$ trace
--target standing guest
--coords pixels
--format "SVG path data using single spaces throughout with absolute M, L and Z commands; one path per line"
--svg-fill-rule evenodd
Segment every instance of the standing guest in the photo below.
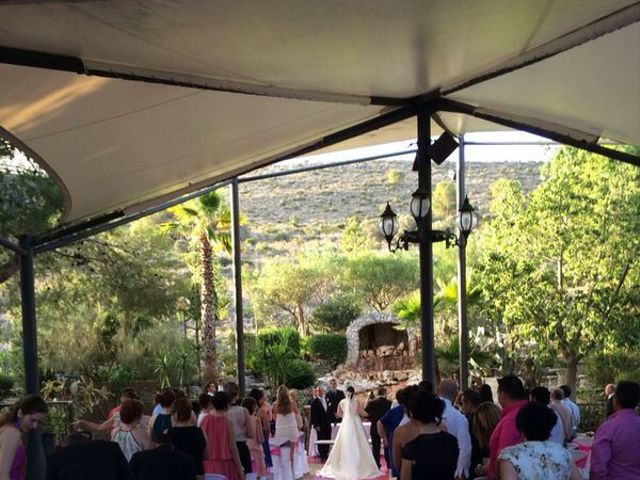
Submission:
M 640 386 L 637 382 L 621 381 L 617 386 L 613 400 L 614 412 L 609 419 L 600 426 L 595 434 L 591 456 L 590 480 L 635 480 L 640 479 L 640 417 L 636 409 L 640 400 Z
M 457 466 L 458 450 L 456 438 L 452 435 L 441 430 L 439 426 L 444 410 L 444 401 L 435 396 L 423 390 L 419 390 L 408 399 L 408 409 L 410 418 L 415 430 L 415 435 L 402 449 L 401 455 L 402 459 L 401 480 L 420 480 L 425 479 L 454 480 Z
M 396 392 L 396 399 L 399 405 L 391 408 L 378 422 L 378 431 L 383 442 L 384 448 L 388 450 L 389 463 L 388 467 L 392 472 L 392 476 L 399 477 L 401 463 L 394 463 L 394 453 L 393 449 L 395 432 L 399 427 L 403 419 L 406 415 L 407 409 L 407 404 L 409 397 L 421 389 L 419 386 L 409 386 Z M 401 454 L 401 452 L 396 452 L 396 456 Z
M 196 472 L 192 457 L 187 454 L 173 449 L 170 438 L 168 434 L 162 433 L 157 438 L 157 447 L 152 450 L 142 451 L 134 454 L 130 462 L 130 466 L 137 480 L 196 480 Z
M 470 388 L 467 388 L 461 394 L 461 402 L 460 411 L 467 419 L 471 442 L 470 470 L 473 470 L 478 465 L 482 464 L 483 455 L 480 448 L 477 438 L 473 435 L 473 422 L 475 413 L 478 407 L 482 403 L 481 398 L 478 392 Z
M 607 399 L 606 408 L 606 418 L 607 418 L 614 413 L 613 403 L 613 399 L 615 392 L 615 385 L 610 383 L 605 386 L 604 393 Z
M 208 382 L 205 386 L 202 392 L 203 393 L 210 395 L 208 396 L 213 396 L 217 390 L 217 382 Z
M 572 457 L 568 451 L 556 443 L 549 441 L 550 433 L 557 419 L 552 410 L 546 406 L 535 403 L 530 403 L 520 409 L 516 417 L 516 425 L 525 441 L 519 444 L 507 447 L 501 451 L 498 457 L 500 480 L 581 480 L 581 476 L 572 462 Z
M 293 403 L 290 398 L 286 386 L 282 385 L 278 388 L 277 395 L 277 400 L 273 408 L 276 425 L 275 430 L 275 437 L 284 438 L 291 440 L 291 447 L 290 449 L 292 469 L 294 464 L 295 448 L 299 437 L 298 433 L 302 425 L 298 421 Z
M 160 404 L 160 397 L 161 393 L 157 391 L 154 397 L 154 406 L 152 410 L 151 417 L 159 415 L 162 411 L 162 407 Z
M 120 399 L 120 403 L 109 411 L 108 415 L 108 419 L 111 419 L 116 413 L 120 411 L 121 405 L 125 400 L 130 399 L 139 399 L 134 388 L 129 387 L 124 389 L 121 395 Z
M 225 388 L 225 381 L 223 377 L 219 377 L 217 381 L 217 391 L 222 392 L 226 391 Z
M 419 387 L 428 393 L 431 394 L 435 395 L 435 391 L 434 386 L 432 382 L 428 380 L 422 380 L 418 385 Z
M 303 422 L 299 407 L 298 391 L 294 388 L 290 388 L 288 392 L 289 398 L 291 402 L 293 412 L 296 417 L 296 422 L 300 431 L 303 426 Z
M 105 433 L 109 432 L 110 436 L 113 436 L 114 432 L 120 427 L 120 411 L 123 403 L 128 400 L 140 400 L 133 388 L 125 388 L 120 399 L 120 404 L 109 412 L 109 416 L 107 420 L 100 424 L 84 420 L 78 420 L 72 424 L 75 429 L 88 430 Z M 138 426 L 140 428 L 146 428 L 149 417 L 144 414 Z
M 176 398 L 175 392 L 172 389 L 168 388 L 161 392 L 159 399 L 159 403 L 161 407 L 161 410 L 159 414 L 152 416 L 148 428 L 152 443 L 156 443 L 157 437 L 162 433 L 166 433 L 172 427 L 172 408 Z
M 256 400 L 258 406 L 257 415 L 263 435 L 263 440 L 262 444 L 264 455 L 265 465 L 268 469 L 273 466 L 271 455 L 269 441 L 270 433 L 270 423 L 272 420 L 272 413 L 271 408 L 265 398 L 263 391 L 253 387 L 249 395 Z
M 577 429 L 580 423 L 580 409 L 576 403 L 572 401 L 571 397 L 572 391 L 571 387 L 565 384 L 558 387 L 563 390 L 564 395 L 564 399 L 562 401 L 563 405 L 568 408 L 571 414 L 572 422 L 572 438 L 575 438 L 577 434 Z
M 492 391 L 491 386 L 485 383 L 484 383 L 479 387 L 479 392 L 481 399 L 482 402 L 489 402 L 494 403 L 493 395 Z
M 169 429 L 168 434 L 171 440 L 174 450 L 184 453 L 192 457 L 195 468 L 196 475 L 204 475 L 203 457 L 206 446 L 206 440 L 201 429 L 193 425 L 192 420 L 192 415 L 191 402 L 185 398 L 181 398 L 176 400 L 173 406 L 173 416 L 172 420 L 173 426 Z
M 448 432 L 456 437 L 459 450 L 455 475 L 458 478 L 465 478 L 468 476 L 471 459 L 471 452 L 472 448 L 468 421 L 466 417 L 452 406 L 452 402 L 457 398 L 458 392 L 458 387 L 456 382 L 451 379 L 446 379 L 441 381 L 438 391 L 440 398 L 444 401 L 445 405 L 443 416 Z
M 318 386 L 316 390 L 317 397 L 312 401 L 310 413 L 311 415 L 311 425 L 316 431 L 318 440 L 331 440 L 331 423 L 327 399 L 326 401 L 324 388 L 322 386 Z M 318 445 L 319 456 L 323 462 L 328 459 L 329 445 L 323 445 Z
M 101 440 L 91 440 L 88 436 L 78 433 L 72 433 L 63 440 L 61 449 L 49 456 L 47 460 L 47 480 L 133 480 L 133 476 L 127 461 L 118 445 L 114 442 Z
M 567 442 L 571 441 L 573 434 L 573 425 L 571 411 L 563 404 L 564 394 L 563 389 L 557 388 L 551 392 L 551 398 L 550 407 L 561 417 L 564 430 L 564 441 Z
M 234 435 L 241 462 L 245 473 L 252 473 L 251 455 L 246 442 L 248 438 L 255 438 L 255 423 L 246 408 L 242 407 L 237 383 L 229 382 L 224 385 L 224 393 L 226 393 L 229 399 L 229 403 L 228 416 L 232 423 L 234 430 Z
M 380 468 L 380 460 L 381 438 L 378 432 L 377 423 L 386 413 L 391 407 L 391 402 L 386 398 L 387 392 L 384 387 L 380 387 L 377 391 L 377 397 L 367 403 L 365 409 L 370 421 L 370 434 L 372 447 L 372 451 L 376 465 Z M 385 462 L 388 467 L 389 464 L 387 449 L 384 450 L 385 458 Z
M 28 431 L 37 428 L 40 423 L 44 421 L 47 413 L 47 405 L 41 397 L 34 395 L 24 397 L 10 408 L 8 412 L 0 416 L 0 480 L 20 480 L 24 479 L 26 460 L 26 450 L 22 438 Z
M 213 407 L 211 399 L 212 396 L 207 393 L 201 393 L 198 398 L 198 402 L 201 410 L 197 417 L 197 427 L 201 426 L 201 424 L 205 416 L 211 411 Z
M 111 439 L 119 445 L 127 460 L 130 461 L 132 456 L 137 452 L 151 448 L 151 441 L 146 430 L 137 428 L 143 414 L 143 405 L 139 400 L 129 399 L 122 404 L 120 412 L 120 424 L 113 433 Z
M 529 397 L 530 402 L 546 406 L 550 409 L 550 399 L 551 395 L 549 390 L 545 387 L 539 386 L 530 390 Z M 551 432 L 549 440 L 562 446 L 564 445 L 564 426 L 563 421 L 559 413 L 552 409 L 557 418 L 557 420 Z
M 329 381 L 329 389 L 326 394 L 326 399 L 331 423 L 335 424 L 341 421 L 336 415 L 337 411 L 338 405 L 345 397 L 345 393 L 337 388 L 337 382 L 336 378 L 331 378 Z
M 497 472 L 497 458 L 500 451 L 509 446 L 515 445 L 522 442 L 522 437 L 516 426 L 516 417 L 519 410 L 527 404 L 526 393 L 522 382 L 516 375 L 508 375 L 498 380 L 498 401 L 502 408 L 501 418 L 490 438 L 489 449 L 490 447 L 490 456 L 488 468 L 486 473 L 488 480 L 492 480 L 495 476 Z
M 207 446 L 204 463 L 205 472 L 224 476 L 229 480 L 244 479 L 244 469 L 240 459 L 234 433 L 234 427 L 231 421 L 227 416 L 229 400 L 226 392 L 216 392 L 212 399 L 213 409 L 203 420 L 201 427 L 207 440 Z
M 256 472 L 257 478 L 261 478 L 267 476 L 268 472 L 265 463 L 264 453 L 262 444 L 264 439 L 261 422 L 257 415 L 258 408 L 256 400 L 252 397 L 246 397 L 242 402 L 242 406 L 247 409 L 254 420 L 256 424 L 255 430 L 256 434 L 255 438 L 249 439 L 246 441 L 249 448 L 252 460 L 252 466 Z
M 477 476 L 486 476 L 488 471 L 490 452 L 490 439 L 492 434 L 500 420 L 501 412 L 500 408 L 494 402 L 483 402 L 477 408 L 474 415 L 472 429 L 473 437 L 477 439 L 481 459 L 479 463 L 475 463 L 474 474 Z

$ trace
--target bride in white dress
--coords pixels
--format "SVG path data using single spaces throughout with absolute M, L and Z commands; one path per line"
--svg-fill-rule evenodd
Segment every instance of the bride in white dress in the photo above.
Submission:
M 327 461 L 318 474 L 319 476 L 341 480 L 365 479 L 378 477 L 383 474 L 376 465 L 360 416 L 361 408 L 355 396 L 353 387 L 347 387 L 346 398 L 339 403 L 338 414 L 342 413 L 342 421 L 334 444 Z

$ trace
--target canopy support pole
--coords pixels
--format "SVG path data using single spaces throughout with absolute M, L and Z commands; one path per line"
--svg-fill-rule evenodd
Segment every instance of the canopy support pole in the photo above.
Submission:
M 244 396 L 245 390 L 245 373 L 244 340 L 243 305 L 242 290 L 241 244 L 240 243 L 240 224 L 239 201 L 239 185 L 238 178 L 234 177 L 231 181 L 231 212 L 233 256 L 233 267 L 235 287 L 234 291 L 235 299 L 236 331 L 237 367 L 238 383 L 240 396 Z
M 25 381 L 25 392 L 28 394 L 39 394 L 39 388 L 38 359 L 37 352 L 37 339 L 36 316 L 33 259 L 34 259 L 32 247 L 32 236 L 25 235 L 20 237 L 19 245 L 22 252 L 20 255 L 20 279 L 22 314 L 23 346 L 23 350 Z
M 466 236 L 459 231 L 458 264 L 458 326 L 459 348 L 459 362 L 460 388 L 463 390 L 468 388 L 469 371 L 468 366 L 468 332 L 466 290 Z M 456 176 L 457 180 L 457 208 L 459 212 L 465 198 L 465 146 L 464 135 L 459 136 L 459 153 Z

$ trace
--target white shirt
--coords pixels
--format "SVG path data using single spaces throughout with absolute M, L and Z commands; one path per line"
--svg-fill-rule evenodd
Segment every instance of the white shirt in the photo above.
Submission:
M 562 419 L 560 415 L 556 411 L 552 409 L 556 415 L 557 421 L 552 430 L 549 439 L 550 442 L 556 443 L 564 447 L 564 427 Z
M 443 419 L 446 423 L 447 429 L 449 433 L 455 436 L 458 442 L 459 452 L 457 466 L 455 474 L 456 477 L 461 476 L 467 477 L 470 465 L 471 457 L 471 440 L 469 431 L 468 420 L 463 414 L 454 408 L 449 399 L 442 398 L 445 404 Z
M 580 410 L 578 406 L 569 398 L 564 398 L 561 403 L 571 412 L 572 422 L 574 432 L 577 431 L 577 428 L 580 422 Z

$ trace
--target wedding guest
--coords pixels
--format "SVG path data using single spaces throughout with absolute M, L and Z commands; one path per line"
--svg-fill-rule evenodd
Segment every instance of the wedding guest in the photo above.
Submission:
M 257 415 L 263 435 L 263 440 L 262 444 L 264 455 L 265 464 L 268 469 L 273 466 L 271 455 L 269 441 L 270 433 L 270 423 L 272 420 L 272 413 L 271 408 L 265 398 L 263 391 L 253 387 L 249 395 L 256 400 L 258 406 Z
M 429 479 L 454 480 L 457 466 L 458 450 L 456 438 L 452 435 L 441 430 L 439 426 L 445 408 L 444 401 L 435 396 L 423 390 L 419 390 L 408 398 L 408 409 L 414 436 L 414 438 L 407 442 L 402 449 L 401 456 L 401 480 L 416 480 Z
M 576 467 L 572 463 L 572 457 L 566 448 L 548 440 L 552 429 L 557 420 L 556 416 L 549 407 L 535 403 L 529 403 L 518 411 L 516 418 L 516 427 L 524 439 L 522 443 L 504 448 L 498 455 L 500 480 L 535 480 L 539 479 L 552 480 L 582 480 Z
M 325 397 L 325 392 L 323 386 L 318 386 L 316 390 L 316 398 L 312 401 L 310 410 L 311 416 L 311 425 L 316 431 L 318 440 L 330 440 L 332 432 L 330 418 L 327 401 Z M 329 445 L 321 444 L 317 447 L 320 458 L 323 462 L 327 460 L 329 451 Z
M 201 429 L 193 425 L 192 420 L 192 413 L 191 402 L 185 398 L 178 398 L 173 405 L 172 422 L 173 426 L 169 429 L 168 434 L 171 440 L 174 450 L 184 453 L 192 457 L 195 469 L 196 475 L 204 475 L 203 457 L 206 447 L 206 440 Z
M 550 392 L 546 387 L 538 386 L 530 390 L 529 395 L 529 400 L 531 402 L 546 406 L 550 409 Z M 551 432 L 549 440 L 562 446 L 564 445 L 564 426 L 563 421 L 559 414 L 554 410 L 552 409 L 557 418 L 557 420 Z
M 296 417 L 296 422 L 299 426 L 299 431 L 303 426 L 303 422 L 299 407 L 298 392 L 296 388 L 292 388 L 288 391 L 292 407 L 292 409 Z
M 125 400 L 130 399 L 139 399 L 134 388 L 129 387 L 124 389 L 121 395 L 120 399 L 120 403 L 109 411 L 108 415 L 108 419 L 112 418 L 114 415 L 120 411 L 121 405 Z
M 14 405 L 5 413 L 0 416 L 0 480 L 22 480 L 24 477 L 26 461 L 26 451 L 22 436 L 30 430 L 37 428 L 40 423 L 44 421 L 48 410 L 47 405 L 41 397 L 34 395 L 29 395 L 24 397 Z
M 202 392 L 210 396 L 213 396 L 218 389 L 218 387 L 217 382 L 208 382 L 205 386 Z
M 223 377 L 219 377 L 217 381 L 217 391 L 223 392 L 227 390 L 225 390 L 226 385 L 225 381 Z
M 453 407 L 452 403 L 456 398 L 458 394 L 458 387 L 456 382 L 451 379 L 446 379 L 441 381 L 438 391 L 440 398 L 445 402 L 445 408 L 443 416 L 448 432 L 456 437 L 458 445 L 459 451 L 455 476 L 459 478 L 465 478 L 468 476 L 471 458 L 471 441 L 468 421 L 465 416 Z
M 428 393 L 433 394 L 435 394 L 435 391 L 434 386 L 432 382 L 428 380 L 421 380 L 423 381 L 419 382 L 418 386 Z
M 247 443 L 247 438 L 255 438 L 255 423 L 245 408 L 241 406 L 240 402 L 238 385 L 233 382 L 229 382 L 224 385 L 224 393 L 226 393 L 229 399 L 229 403 L 228 416 L 232 423 L 234 431 L 234 435 L 241 462 L 245 473 L 252 473 L 251 455 Z
M 563 390 L 564 398 L 562 401 L 563 405 L 568 408 L 571 414 L 572 422 L 572 439 L 577 435 L 577 429 L 580 423 L 580 409 L 578 405 L 571 399 L 572 390 L 570 386 L 565 384 L 558 387 Z
M 337 382 L 336 378 L 331 378 L 329 381 L 329 389 L 326 393 L 326 398 L 330 420 L 334 424 L 340 421 L 336 415 L 338 405 L 345 397 L 345 393 L 337 388 Z
M 234 428 L 231 419 L 227 417 L 229 398 L 225 392 L 216 392 L 212 398 L 213 408 L 203 421 L 201 427 L 207 440 L 207 446 L 204 464 L 205 472 L 224 476 L 229 480 L 244 479 L 244 469 L 240 459 L 234 433 Z
M 146 430 L 137 428 L 143 414 L 143 404 L 138 400 L 130 399 L 123 402 L 120 412 L 120 424 L 113 433 L 111 439 L 119 445 L 127 460 L 130 461 L 131 457 L 137 452 L 151 448 L 151 441 Z
M 112 437 L 114 433 L 120 426 L 120 411 L 123 403 L 128 400 L 139 400 L 139 399 L 133 388 L 125 388 L 120 399 L 120 404 L 112 409 L 109 413 L 108 419 L 100 424 L 84 420 L 78 420 L 72 424 L 73 427 L 80 430 L 88 430 L 105 433 L 109 433 Z M 138 425 L 139 428 L 146 428 L 149 417 L 144 414 Z
M 490 439 L 492 434 L 500 420 L 501 412 L 500 408 L 494 402 L 482 402 L 475 411 L 473 419 L 472 431 L 473 437 L 477 440 L 480 452 L 479 453 L 481 460 L 477 463 L 471 464 L 475 466 L 474 471 L 475 475 L 481 477 L 486 475 L 488 470 L 490 453 Z
M 522 382 L 516 375 L 508 375 L 498 380 L 498 401 L 502 408 L 501 418 L 491 436 L 489 445 L 490 451 L 490 457 L 487 472 L 487 476 L 488 480 L 492 480 L 495 476 L 497 472 L 497 461 L 498 453 L 505 448 L 522 442 L 522 437 L 516 426 L 516 417 L 519 410 L 527 404 L 526 393 Z
M 391 408 L 378 422 L 378 431 L 383 442 L 383 447 L 388 450 L 388 457 L 390 461 L 389 467 L 392 472 L 392 476 L 399 477 L 400 463 L 394 463 L 393 441 L 395 431 L 400 425 L 407 412 L 407 402 L 409 397 L 421 389 L 419 386 L 409 386 L 396 392 L 396 399 L 399 405 Z
M 264 477 L 268 474 L 265 462 L 264 452 L 262 444 L 264 439 L 261 422 L 257 415 L 258 408 L 256 400 L 252 397 L 246 397 L 242 402 L 242 406 L 247 409 L 247 410 L 254 420 L 256 424 L 255 430 L 256 434 L 254 438 L 247 439 L 247 444 L 249 448 L 252 460 L 254 469 L 258 478 Z
M 292 467 L 294 460 L 296 443 L 299 437 L 298 433 L 302 425 L 295 413 L 295 408 L 289 396 L 286 386 L 282 385 L 278 388 L 277 395 L 277 400 L 273 408 L 274 415 L 276 423 L 275 433 L 275 437 L 289 439 L 291 442 L 291 449 L 290 447 Z
M 563 404 L 564 394 L 563 389 L 557 388 L 551 392 L 551 401 L 549 406 L 561 417 L 564 431 L 564 441 L 567 442 L 571 441 L 573 434 L 573 425 L 571 411 Z
M 157 438 L 157 447 L 151 450 L 141 451 L 134 454 L 130 462 L 130 466 L 137 480 L 196 480 L 196 472 L 192 457 L 185 453 L 173 449 L 169 435 L 165 433 L 160 433 Z
M 176 398 L 176 394 L 173 389 L 167 388 L 161 392 L 159 399 L 159 403 L 161 407 L 161 410 L 159 414 L 152 416 L 148 426 L 151 441 L 155 444 L 158 436 L 162 433 L 166 433 L 172 425 L 172 408 Z
M 485 383 L 484 383 L 479 387 L 479 392 L 481 399 L 482 402 L 489 402 L 494 403 L 493 395 L 492 391 L 491 386 Z
M 380 387 L 377 391 L 377 397 L 367 403 L 365 409 L 370 421 L 370 433 L 373 457 L 379 469 L 381 465 L 380 462 L 381 438 L 377 428 L 377 423 L 386 413 L 391 407 L 391 403 L 386 397 L 387 392 L 384 387 Z M 387 449 L 384 449 L 385 460 L 387 467 L 389 464 L 388 453 Z
M 477 439 L 473 433 L 473 426 L 474 416 L 477 409 L 481 402 L 481 398 L 478 392 L 470 388 L 467 388 L 461 394 L 461 402 L 460 411 L 467 419 L 471 442 L 471 449 L 470 466 L 471 472 L 478 465 L 482 464 L 483 456 Z
M 607 399 L 606 408 L 606 418 L 607 418 L 614 413 L 613 402 L 613 397 L 615 393 L 615 385 L 610 383 L 605 386 L 604 393 Z
M 597 429 L 594 439 L 591 456 L 590 480 L 606 480 L 610 479 L 623 480 L 640 479 L 640 417 L 636 409 L 640 400 L 640 386 L 637 382 L 621 381 L 617 386 L 613 400 L 614 414 Z
M 212 396 L 207 393 L 201 393 L 198 398 L 198 402 L 200 405 L 201 410 L 197 417 L 197 427 L 201 426 L 201 424 L 205 416 L 212 410 L 213 406 L 211 400 Z

